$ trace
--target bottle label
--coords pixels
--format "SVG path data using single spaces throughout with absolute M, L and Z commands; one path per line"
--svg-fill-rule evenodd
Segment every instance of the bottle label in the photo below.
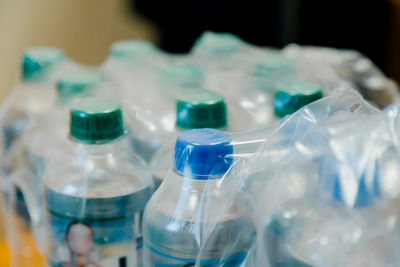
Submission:
M 131 216 L 125 216 L 110 218 L 72 218 L 65 215 L 49 211 L 52 234 L 52 251 L 50 257 L 50 266 L 59 267 L 71 267 L 75 266 L 96 267 L 129 267 L 137 266 L 137 250 L 139 239 L 135 239 L 135 222 L 141 220 L 141 214 L 138 213 Z
M 141 223 L 144 208 L 151 194 L 151 187 L 147 187 L 139 191 L 126 195 L 104 198 L 85 198 L 63 194 L 48 188 L 45 191 L 46 201 L 51 233 L 50 253 L 48 257 L 49 266 L 57 267 L 73 267 L 77 266 L 92 267 L 135 267 L 140 265 L 141 257 Z
M 235 267 L 244 266 L 247 259 L 248 254 L 245 252 L 240 252 L 225 258 L 209 259 L 197 259 L 195 254 L 192 258 L 187 257 L 184 258 L 180 256 L 171 255 L 160 252 L 149 246 L 146 246 L 146 252 L 145 252 L 148 256 L 145 258 L 150 259 L 150 265 L 157 267 L 185 267 L 192 266 L 211 267 L 226 266 Z M 196 265 L 197 262 L 201 265 Z

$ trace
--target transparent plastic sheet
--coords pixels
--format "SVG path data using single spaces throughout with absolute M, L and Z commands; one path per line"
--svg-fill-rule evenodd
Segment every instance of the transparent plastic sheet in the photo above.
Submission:
M 298 69 L 297 63 L 287 58 L 278 50 L 255 47 L 229 35 L 224 34 L 206 33 L 194 48 L 191 54 L 180 56 L 167 55 L 165 61 L 157 67 L 151 68 L 145 65 L 140 67 L 147 72 L 139 79 L 145 83 L 151 82 L 153 86 L 142 86 L 138 83 L 131 81 L 122 92 L 120 97 L 125 109 L 127 120 L 131 127 L 133 148 L 138 151 L 147 162 L 151 162 L 156 153 L 177 136 L 181 130 L 177 125 L 177 102 L 188 93 L 194 95 L 193 91 L 207 90 L 221 94 L 226 104 L 228 125 L 221 127 L 216 127 L 232 132 L 238 132 L 259 130 L 281 119 L 274 114 L 274 95 L 276 91 L 275 86 L 278 81 L 301 81 L 306 80 L 296 76 Z M 219 51 L 227 49 L 226 53 L 220 55 L 223 59 L 215 60 L 215 50 Z M 193 105 L 197 105 L 200 101 L 193 99 Z M 207 44 L 211 37 L 213 45 Z M 225 44 L 226 38 L 230 40 Z
M 256 154 L 247 161 L 243 170 L 245 190 L 249 192 L 255 204 L 254 220 L 257 226 L 257 248 L 251 259 L 251 266 L 398 266 L 400 260 L 396 250 L 399 244 L 398 211 L 398 180 L 399 160 L 398 117 L 396 111 L 386 115 L 365 102 L 356 92 L 343 91 L 311 104 L 285 120 L 273 133 L 266 138 Z
M 30 225 L 26 223 L 29 216 L 21 189 L 29 190 L 25 183 L 20 185 L 23 187 L 15 187 L 15 177 L 22 175 L 25 169 L 20 166 L 23 159 L 20 142 L 23 135 L 33 127 L 37 119 L 51 109 L 51 105 L 55 100 L 55 92 L 54 87 L 59 76 L 66 72 L 84 68 L 68 59 L 62 50 L 52 47 L 32 47 L 24 51 L 21 60 L 21 71 L 20 76 L 10 94 L 1 107 L 0 114 L 1 130 L 0 134 L 1 146 L 1 171 L 2 201 L 4 208 L 3 216 L 6 221 L 6 238 L 10 246 L 12 266 L 20 266 L 32 264 L 43 265 L 42 257 L 37 250 L 34 239 L 31 232 Z
M 124 85 L 120 98 L 126 109 L 127 119 L 132 128 L 133 140 L 133 146 L 149 164 L 157 151 L 163 148 L 164 144 L 175 138 L 179 131 L 176 126 L 176 100 L 187 91 L 195 89 L 200 90 L 208 90 L 220 93 L 224 98 L 227 105 L 229 126 L 225 129 L 231 132 L 242 131 L 252 131 L 262 129 L 274 123 L 280 119 L 274 110 L 275 93 L 287 90 L 284 85 L 288 83 L 310 84 L 321 87 L 323 96 L 328 96 L 343 88 L 358 88 L 354 77 L 360 61 L 367 61 L 369 67 L 356 77 L 373 80 L 375 85 L 385 80 L 390 88 L 387 93 L 381 93 L 383 89 L 377 91 L 377 98 L 369 97 L 375 106 L 384 106 L 378 97 L 390 96 L 391 101 L 386 101 L 384 105 L 397 101 L 398 95 L 393 84 L 367 59 L 354 51 L 315 47 L 307 47 L 291 45 L 281 50 L 255 47 L 229 34 L 208 32 L 199 38 L 190 54 L 183 56 L 163 55 L 162 60 L 150 67 L 145 64 L 140 66 L 141 70 L 147 74 L 140 77 L 139 83 L 129 77 L 129 82 Z
M 343 62 L 350 62 L 345 52 L 339 51 L 325 56 L 325 49 L 312 48 L 310 59 L 302 49 L 299 53 L 259 48 L 240 42 L 240 48 L 216 60 L 194 51 L 188 56 L 157 55 L 158 60 L 128 60 L 116 68 L 113 62 L 101 69 L 112 82 L 99 94 L 121 100 L 124 110 L 126 135 L 123 141 L 97 147 L 82 145 L 61 145 L 58 140 L 68 141 L 65 127 L 57 122 L 67 123 L 67 116 L 53 116 L 44 126 L 34 119 L 31 131 L 19 138 L 23 142 L 13 146 L 6 162 L 10 170 L 19 165 L 8 179 L 13 183 L 4 187 L 11 192 L 10 202 L 14 205 L 25 204 L 19 215 L 27 214 L 39 248 L 43 253 L 47 247 L 48 259 L 54 266 L 67 263 L 70 251 L 65 239 L 70 226 L 79 226 L 76 231 L 88 230 L 83 221 L 87 220 L 94 238 L 77 239 L 94 262 L 103 266 L 154 264 L 176 264 L 180 266 L 267 266 L 265 250 L 263 220 L 286 202 L 311 196 L 299 204 L 307 212 L 309 203 L 317 198 L 315 193 L 318 189 L 324 200 L 331 196 L 332 178 L 320 184 L 316 182 L 320 164 L 324 172 L 329 174 L 335 171 L 327 162 L 337 165 L 344 164 L 343 171 L 350 172 L 353 165 L 360 165 L 355 172 L 358 176 L 366 164 L 371 167 L 365 173 L 372 173 L 374 169 L 385 170 L 393 175 L 392 166 L 396 166 L 397 147 L 380 154 L 377 166 L 370 164 L 375 156 L 358 158 L 357 150 L 368 155 L 370 146 L 356 150 L 331 151 L 330 141 L 347 145 L 370 143 L 368 132 L 371 125 L 388 130 L 390 124 L 390 141 L 383 135 L 375 140 L 391 142 L 397 138 L 394 133 L 400 129 L 396 107 L 385 115 L 364 101 L 351 88 L 350 78 L 342 79 L 348 72 Z M 185 92 L 194 90 L 210 90 L 223 95 L 227 108 L 227 125 L 219 125 L 218 135 L 225 133 L 230 141 L 221 148 L 232 146 L 233 152 L 206 162 L 209 173 L 196 173 L 189 161 L 179 168 L 169 168 L 176 137 L 184 131 L 177 123 L 177 100 Z M 279 81 L 315 81 L 321 85 L 325 98 L 282 120 L 274 113 L 273 102 Z M 164 180 L 148 207 L 144 236 L 151 243 L 145 244 L 145 261 L 141 260 L 141 210 L 152 193 L 150 172 Z M 120 216 L 125 208 L 129 210 L 129 222 L 125 225 L 101 225 L 96 216 L 101 213 L 101 221 Z M 326 216 L 339 225 L 344 211 L 325 208 L 325 202 L 319 201 L 315 208 L 317 214 L 326 209 Z M 392 206 L 388 204 L 386 210 L 378 208 L 353 216 L 372 223 L 374 214 L 390 214 Z M 369 243 L 363 241 L 362 245 L 351 245 L 352 259 L 362 262 L 358 256 Z M 129 191 L 134 199 L 140 199 L 140 207 L 126 206 L 126 195 L 120 196 Z M 185 155 L 178 157 L 179 161 L 189 160 L 195 147 L 202 144 L 191 139 L 185 141 L 194 142 Z M 49 165 L 49 158 L 56 161 L 47 174 L 45 187 L 46 197 L 41 196 L 43 176 Z M 368 226 L 377 237 L 381 232 L 390 232 L 391 228 Z M 325 262 L 330 256 L 321 249 L 314 261 Z M 135 198 L 139 183 L 147 194 Z M 136 171 L 134 182 L 121 179 Z M 108 199 L 111 194 L 121 198 L 122 203 Z M 214 149 L 218 142 L 212 142 L 213 134 L 207 149 Z M 345 204 L 355 203 L 354 191 Z M 221 160 L 230 167 L 221 173 Z M 359 229 L 353 219 L 349 219 L 349 226 Z M 136 153 L 150 164 L 146 166 L 137 155 L 124 156 Z M 157 158 L 157 151 L 161 152 L 161 161 L 150 161 Z M 338 135 L 351 138 L 346 144 Z M 46 214 L 51 219 L 47 225 L 43 223 Z M 396 187 L 387 182 L 387 191 Z M 52 132 L 54 128 L 61 129 L 62 134 Z M 370 71 L 373 75 L 381 75 L 380 71 Z M 389 195 L 395 197 L 398 193 L 392 190 Z M 294 260 L 289 266 L 303 263 Z M 131 75 L 127 69 L 134 69 L 135 75 Z M 26 200 L 18 199 L 20 191 Z M 12 216 L 10 225 L 14 225 L 16 220 Z M 299 257 L 308 254 L 305 248 Z M 345 154 L 344 159 L 337 156 L 341 153 Z M 132 226 L 135 231 L 134 238 L 131 232 Z M 45 210 L 44 200 L 49 204 Z M 357 138 L 360 132 L 366 135 Z M 311 176 L 310 181 L 302 176 Z M 43 100 L 50 96 L 39 96 Z M 121 236 L 129 231 L 125 239 Z M 374 129 L 376 136 L 381 132 Z M 395 178 L 385 177 L 392 182 Z M 341 228 L 347 231 L 347 224 Z
M 383 108 L 393 103 L 399 102 L 398 84 L 394 81 L 385 76 L 383 72 L 369 59 L 357 51 L 322 47 L 304 46 L 292 44 L 284 48 L 282 52 L 288 57 L 296 59 L 304 64 L 307 74 L 321 82 L 333 84 L 338 83 L 346 83 L 355 88 L 368 100 L 378 107 Z
M 47 99 L 47 108 L 31 117 L 28 126 L 22 130 L 13 142 L 5 158 L 3 167 L 4 173 L 2 179 L 5 184 L 3 188 L 6 203 L 8 224 L 7 232 L 10 241 L 13 266 L 22 266 L 34 264 L 36 266 L 46 266 L 44 257 L 48 243 L 45 221 L 46 216 L 42 191 L 43 175 L 49 161 L 67 148 L 67 132 L 69 107 L 75 103 L 88 98 L 96 98 L 96 95 L 107 96 L 105 85 L 96 85 L 70 94 L 56 93 L 55 86 L 48 88 L 54 97 Z M 83 73 L 93 74 L 94 70 L 86 70 L 86 72 L 81 72 L 78 77 Z M 63 73 L 68 77 L 77 72 Z M 42 96 L 42 100 L 47 98 Z
M 37 243 L 44 245 L 47 266 L 75 266 L 84 261 L 86 265 L 107 267 L 120 266 L 140 266 L 141 258 L 141 220 L 144 207 L 152 192 L 152 180 L 142 159 L 132 151 L 128 134 L 124 128 L 123 117 L 120 105 L 112 99 L 84 99 L 74 104 L 70 116 L 70 130 L 62 126 L 60 136 L 50 136 L 42 132 L 46 127 L 38 127 L 38 135 L 32 135 L 40 139 L 27 147 L 28 162 L 38 158 L 44 159 L 44 172 L 36 168 L 38 174 L 36 178 L 41 181 L 36 184 L 42 190 L 37 190 L 34 184 L 28 195 L 37 201 L 31 201 L 30 212 L 36 212 L 40 223 L 32 221 L 36 227 L 33 232 L 41 234 Z M 56 138 L 53 147 L 49 146 L 47 151 L 40 150 L 41 138 Z M 26 183 L 34 183 L 35 179 L 20 176 Z M 41 223 L 45 217 L 46 224 Z M 29 170 L 32 175 L 35 171 Z
M 248 252 L 254 249 L 256 234 L 255 227 L 251 218 L 252 207 L 249 196 L 241 190 L 241 177 L 237 175 L 239 171 L 237 167 L 240 160 L 234 160 L 232 141 L 230 135 L 222 131 L 210 129 L 199 129 L 186 131 L 180 134 L 175 145 L 175 160 L 166 177 L 147 205 L 145 211 L 143 222 L 144 260 L 144 266 L 244 266 L 248 260 Z
M 97 145 L 74 144 L 70 152 L 59 155 L 58 159 L 53 159 L 45 174 L 44 189 L 47 222 L 46 226 L 48 239 L 47 262 L 51 266 L 57 266 L 68 263 L 73 264 L 79 261 L 80 256 L 87 257 L 94 266 L 139 266 L 141 254 L 141 218 L 143 209 L 152 191 L 152 181 L 142 160 L 130 152 L 128 140 L 120 140 L 111 144 Z M 64 163 L 62 168 L 59 168 L 60 162 Z
M 216 130 L 191 130 L 180 135 L 177 142 L 186 143 L 175 146 L 175 159 L 164 181 L 152 197 L 145 210 L 143 235 L 145 252 L 144 261 L 145 266 L 169 265 L 207 266 L 397 266 L 393 248 L 397 238 L 393 220 L 398 189 L 394 190 L 398 182 L 394 180 L 393 165 L 397 168 L 398 151 L 394 148 L 399 141 L 394 129 L 395 121 L 363 100 L 356 91 L 345 89 L 307 106 L 282 121 L 262 130 L 243 134 L 225 134 Z M 220 135 L 229 140 L 221 149 L 233 150 L 222 159 L 230 168 L 221 173 L 218 160 L 204 161 L 208 174 L 199 175 L 199 166 L 193 165 L 198 147 L 207 142 L 207 148 L 219 153 Z M 385 189 L 378 192 L 375 181 L 377 171 L 386 182 Z M 388 201 L 370 203 L 381 198 L 381 194 L 390 196 Z M 294 229 L 283 237 L 279 234 L 291 227 L 293 222 Z M 364 252 L 371 250 L 372 258 L 366 262 Z M 296 215 L 305 215 L 296 221 Z

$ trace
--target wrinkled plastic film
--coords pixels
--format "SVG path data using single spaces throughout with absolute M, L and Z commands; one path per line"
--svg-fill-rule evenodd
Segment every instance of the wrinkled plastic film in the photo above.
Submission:
M 319 101 L 303 109 L 287 119 L 286 123 L 295 123 L 303 130 L 289 138 L 295 142 L 286 142 L 287 153 L 276 159 L 270 157 L 256 156 L 249 160 L 254 163 L 247 166 L 264 166 L 263 170 L 248 176 L 245 181 L 256 197 L 255 219 L 257 223 L 258 235 L 256 259 L 255 266 L 393 266 L 399 262 L 395 250 L 398 232 L 394 219 L 397 215 L 396 207 L 397 179 L 393 175 L 397 168 L 395 163 L 398 159 L 397 136 L 391 129 L 395 117 L 391 117 L 375 109 L 355 94 L 353 98 L 345 93 L 346 97 L 337 94 L 336 104 L 334 96 Z M 268 154 L 277 145 L 266 138 L 257 155 Z M 313 117 L 317 106 L 325 107 L 327 112 L 322 116 Z M 306 119 L 310 127 L 303 128 L 301 123 L 306 117 L 314 120 Z M 283 125 L 277 132 L 282 135 Z M 354 109 L 354 105 L 358 105 L 359 109 Z M 257 182 L 257 186 L 250 185 Z
M 149 43 L 130 40 L 117 43 L 111 49 L 110 56 L 101 68 L 92 69 L 85 79 L 58 79 L 58 89 L 51 87 L 37 95 L 40 101 L 19 101 L 33 97 L 28 93 L 17 97 L 18 106 L 43 109 L 22 109 L 21 121 L 27 123 L 18 133 L 13 123 L 19 121 L 8 114 L 10 107 L 3 108 L 2 124 L 10 117 L 11 127 L 4 127 L 1 137 L 7 139 L 8 129 L 13 143 L 3 151 L 4 198 L 16 215 L 9 219 L 26 221 L 25 231 L 36 238 L 36 246 L 51 266 L 71 264 L 84 258 L 93 266 L 333 266 L 395 266 L 398 262 L 393 248 L 398 244 L 398 236 L 396 203 L 398 194 L 399 122 L 398 107 L 392 105 L 385 114 L 377 109 L 397 101 L 397 87 L 365 57 L 353 51 L 292 45 L 280 50 L 254 47 L 231 35 L 206 33 L 189 55 L 179 56 L 164 54 Z M 85 90 L 87 77 L 93 74 L 105 75 L 101 85 Z M 95 100 L 95 109 L 89 112 L 73 109 L 88 99 Z M 119 99 L 120 104 L 101 106 L 103 98 Z M 52 100 L 40 106 L 47 93 Z M 68 129 L 69 115 L 73 127 Z

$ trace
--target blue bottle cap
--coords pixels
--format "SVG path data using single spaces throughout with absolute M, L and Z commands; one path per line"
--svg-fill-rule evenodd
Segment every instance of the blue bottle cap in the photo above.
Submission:
M 174 164 L 175 169 L 180 172 L 186 177 L 190 177 L 196 179 L 210 179 L 212 175 L 223 175 L 228 171 L 232 164 L 232 158 L 228 156 L 233 154 L 233 148 L 230 135 L 218 130 L 204 128 L 206 129 L 197 129 L 185 131 L 178 136 L 175 147 Z

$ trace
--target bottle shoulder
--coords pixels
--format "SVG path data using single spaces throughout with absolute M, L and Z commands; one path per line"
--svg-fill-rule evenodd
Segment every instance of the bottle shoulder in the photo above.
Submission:
M 206 223 L 213 223 L 216 221 L 228 221 L 243 216 L 250 216 L 252 210 L 249 199 L 246 193 L 240 190 L 231 190 L 228 188 L 222 188 L 218 186 L 218 180 L 199 180 L 181 177 L 171 169 L 167 174 L 166 179 L 153 196 L 148 206 L 148 213 L 150 220 L 151 214 L 160 213 L 166 216 L 173 217 L 179 220 Z
M 233 252 L 238 252 L 245 248 L 249 248 L 255 238 L 255 227 L 252 216 L 252 211 L 243 192 L 231 192 L 227 191 L 221 192 L 205 192 L 209 189 L 205 184 L 203 193 L 198 188 L 194 190 L 178 188 L 175 190 L 167 185 L 170 178 L 168 173 L 167 179 L 153 196 L 146 207 L 144 217 L 144 230 L 145 242 L 154 249 L 163 253 L 170 251 L 180 253 L 183 257 L 189 255 L 195 251 L 201 251 L 210 257 L 217 257 L 228 248 Z M 235 234 L 231 235 L 234 228 Z
M 73 143 L 74 148 L 64 152 L 52 159 L 45 173 L 45 178 L 44 185 L 48 188 L 66 194 L 85 197 L 111 197 L 131 193 L 152 186 L 152 180 L 142 160 L 134 154 L 130 152 L 128 147 L 124 147 L 125 142 L 122 144 L 114 144 L 116 147 L 88 146 L 81 146 Z

